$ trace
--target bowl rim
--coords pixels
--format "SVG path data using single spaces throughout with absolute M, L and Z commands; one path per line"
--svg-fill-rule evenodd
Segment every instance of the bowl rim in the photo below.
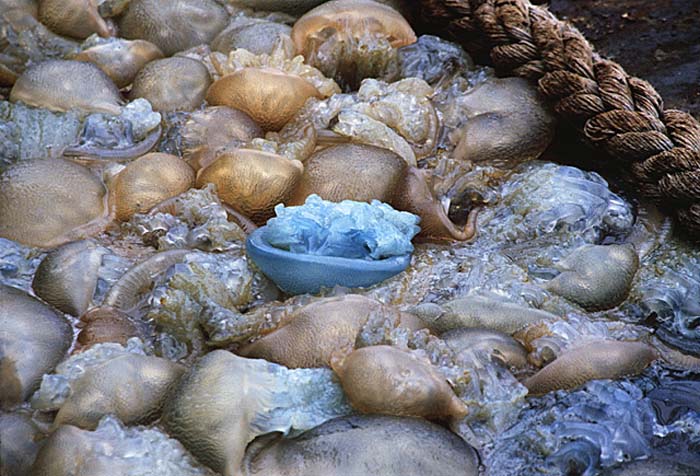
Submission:
M 279 258 L 289 259 L 327 266 L 348 267 L 355 267 L 361 262 L 366 271 L 383 271 L 396 266 L 407 267 L 406 258 L 410 264 L 411 253 L 407 253 L 378 260 L 367 260 L 359 258 L 346 258 L 340 257 L 319 255 L 295 253 L 277 248 L 271 245 L 263 239 L 262 235 L 266 226 L 262 226 L 250 234 L 246 241 L 246 252 L 251 247 L 257 248 L 260 251 Z

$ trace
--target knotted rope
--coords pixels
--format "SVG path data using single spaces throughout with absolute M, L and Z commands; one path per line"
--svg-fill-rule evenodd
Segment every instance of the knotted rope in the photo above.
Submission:
M 550 100 L 559 116 L 573 125 L 586 141 L 605 153 L 631 174 L 635 186 L 643 195 L 652 199 L 671 212 L 683 229 L 696 236 L 700 231 L 700 123 L 689 114 L 678 110 L 664 110 L 662 98 L 647 81 L 628 75 L 619 64 L 601 57 L 575 27 L 558 19 L 545 8 L 533 5 L 527 0 L 419 0 L 420 15 L 429 28 L 458 42 L 469 52 L 478 56 L 488 53 L 498 76 L 518 76 L 537 81 L 541 92 Z

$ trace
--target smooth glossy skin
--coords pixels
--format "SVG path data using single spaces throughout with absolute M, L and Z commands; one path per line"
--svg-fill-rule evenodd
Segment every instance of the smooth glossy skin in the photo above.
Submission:
M 224 76 L 213 84 L 207 93 L 206 99 L 209 104 L 216 105 L 223 105 L 243 111 L 252 117 L 260 127 L 267 131 L 278 131 L 293 118 L 298 111 L 310 97 L 321 98 L 321 94 L 311 83 L 299 76 L 271 68 L 263 67 L 259 68 L 247 67 Z
M 102 306 L 93 309 L 82 315 L 77 327 L 81 329 L 77 337 L 76 350 L 81 351 L 86 350 L 96 344 L 111 342 L 120 344 L 126 346 L 128 339 L 134 337 L 138 337 L 144 340 L 145 336 L 142 327 L 134 320 L 124 313 L 115 308 L 107 306 Z
M 0 414 L 0 474 L 4 476 L 26 476 L 31 468 L 41 444 L 43 435 L 28 413 L 12 413 Z
M 374 199 L 389 203 L 397 209 L 413 213 L 421 217 L 419 240 L 428 241 L 468 241 L 476 236 L 476 211 L 472 211 L 464 228 L 458 228 L 449 218 L 442 204 L 433 191 L 430 174 L 426 171 L 412 167 L 408 167 L 400 156 L 389 150 L 369 145 L 348 143 L 332 146 L 317 152 L 304 163 L 304 174 L 291 201 L 292 205 L 302 205 L 308 195 L 315 193 L 324 199 L 333 201 L 352 200 L 369 202 Z
M 212 41 L 211 46 L 212 50 L 221 52 L 226 54 L 238 48 L 242 48 L 247 50 L 256 55 L 264 54 L 271 55 L 276 47 L 280 44 L 284 45 L 289 48 L 289 56 L 292 57 L 291 35 L 291 27 L 285 24 L 262 20 L 254 20 L 244 25 L 233 25 L 225 29 Z
M 194 59 L 183 57 L 173 57 L 153 61 L 147 64 L 136 76 L 129 96 L 131 100 L 138 98 L 145 98 L 150 102 L 154 110 L 166 112 L 175 111 L 190 111 L 199 107 L 203 102 L 207 91 L 211 83 L 211 78 L 204 64 Z
M 490 79 L 462 96 L 459 101 L 466 109 L 467 122 L 462 131 L 462 136 L 454 153 L 455 158 L 478 162 L 483 162 L 500 167 L 511 167 L 523 162 L 535 159 L 541 155 L 553 139 L 556 120 L 536 88 L 524 79 L 517 78 Z
M 183 160 L 173 155 L 161 153 L 150 153 L 128 164 L 126 168 L 117 175 L 112 186 L 112 191 L 116 208 L 116 219 L 126 221 L 137 213 L 145 213 L 158 204 L 165 200 L 181 194 L 194 186 L 195 174 L 191 167 Z
M 0 174 L 0 236 L 17 241 L 28 246 L 51 248 L 101 231 L 108 222 L 107 218 L 106 189 L 102 182 L 87 168 L 62 159 L 22 161 L 10 166 Z
M 97 283 L 99 269 L 101 265 L 103 255 L 108 251 L 90 241 L 78 241 L 66 244 L 49 253 L 42 261 L 37 269 L 32 283 L 32 287 L 36 295 L 59 310 L 76 317 L 86 312 L 92 300 Z
M 394 9 L 371 0 L 332 0 L 321 5 L 308 12 L 295 23 L 292 32 L 292 39 L 298 54 L 309 55 L 312 41 L 316 38 L 327 35 L 329 30 L 343 31 L 352 35 L 360 35 L 364 29 L 369 29 L 373 34 L 387 37 L 392 45 L 396 48 L 410 44 L 416 41 L 415 34 L 406 20 Z
M 126 13 L 122 16 L 119 24 L 121 36 L 128 39 L 144 39 L 158 46 L 167 57 L 176 53 L 204 43 L 209 43 L 225 27 L 228 20 L 228 15 L 223 7 L 213 0 L 132 0 Z
M 149 423 L 158 417 L 161 409 L 167 399 L 171 397 L 174 388 L 178 380 L 184 372 L 184 367 L 167 359 L 133 354 L 126 354 L 109 360 L 103 364 L 88 370 L 71 386 L 72 392 L 57 414 L 54 423 L 54 428 L 64 424 L 68 424 L 87 429 L 95 429 L 102 416 L 113 414 L 126 425 Z
M 0 409 L 8 409 L 26 400 L 39 385 L 43 375 L 50 372 L 63 358 L 71 343 L 72 331 L 70 324 L 46 305 L 16 288 L 0 285 L 0 360 Z
M 303 307 L 294 312 L 287 322 L 283 323 L 278 329 L 237 352 L 245 357 L 261 358 L 284 365 L 290 368 L 304 368 L 329 367 L 333 353 L 341 349 L 350 349 L 354 347 L 356 337 L 372 314 L 380 312 L 392 317 L 399 311 L 371 299 L 357 295 L 348 295 L 334 298 L 324 298 Z M 415 322 L 401 318 L 401 322 L 408 327 Z
M 554 314 L 508 302 L 480 296 L 469 296 L 462 298 L 456 299 L 440 306 L 433 304 L 423 304 L 415 307 L 409 311 L 422 320 L 433 330 L 438 333 L 442 333 L 459 328 L 483 328 L 495 330 L 510 335 L 526 327 L 543 321 L 548 322 L 554 322 L 559 319 Z
M 622 303 L 627 297 L 631 288 L 634 277 L 639 267 L 639 258 L 633 245 L 629 244 L 622 245 L 585 245 L 575 250 L 568 256 L 554 266 L 562 272 L 545 285 L 545 289 L 553 292 L 579 305 L 589 311 L 595 311 L 613 308 Z
M 198 173 L 196 184 L 200 188 L 210 182 L 217 187 L 217 194 L 221 200 L 249 218 L 257 224 L 263 224 L 274 215 L 274 206 L 280 203 L 286 203 L 300 180 L 304 167 L 298 160 L 290 160 L 279 155 L 252 149 L 236 149 L 220 154 L 214 163 Z
M 337 202 L 348 200 L 370 202 L 374 199 L 387 203 L 392 203 L 398 187 L 403 178 L 407 168 L 405 161 L 398 155 L 386 149 L 362 144 L 340 144 L 323 149 L 315 153 L 304 162 L 304 173 L 289 205 L 302 205 L 309 195 L 316 194 L 325 200 Z
M 16 102 L 21 101 L 30 106 L 48 109 L 53 111 L 64 112 L 74 108 L 86 112 L 98 112 L 116 115 L 120 113 L 120 107 L 123 101 L 116 86 L 108 76 L 95 65 L 79 61 L 67 60 L 48 60 L 29 67 L 16 81 L 10 93 L 10 102 Z
M 281 439 L 263 448 L 254 443 L 248 451 L 243 475 L 290 476 L 477 476 L 479 472 L 476 451 L 456 435 L 442 427 L 417 418 L 361 415 L 334 419 L 293 439 Z
M 39 0 L 38 13 L 38 20 L 55 33 L 83 40 L 95 32 L 104 38 L 110 36 L 115 32 L 98 13 L 96 0 Z
M 649 345 L 639 342 L 603 341 L 593 341 L 568 350 L 534 375 L 522 382 L 528 389 L 530 395 L 541 395 L 552 391 L 574 389 L 590 380 L 599 379 L 615 379 L 638 374 L 657 358 L 657 354 Z
M 289 252 L 270 245 L 265 238 L 266 227 L 262 227 L 251 233 L 246 242 L 246 253 L 266 276 L 272 280 L 280 289 L 290 294 L 317 294 L 324 288 L 331 289 L 338 285 L 350 288 L 368 288 L 403 271 L 410 265 L 411 253 L 377 260 L 354 259 Z
M 443 419 L 462 418 L 469 414 L 466 406 L 456 395 L 443 376 L 438 373 L 428 361 L 424 361 L 409 353 L 390 346 L 381 345 L 362 348 L 354 351 L 343 359 L 332 360 L 333 369 L 339 376 L 344 391 L 354 408 L 363 413 Z
M 522 345 L 510 336 L 504 333 L 488 329 L 474 328 L 458 328 L 441 334 L 440 338 L 444 340 L 452 350 L 458 353 L 465 352 L 483 351 L 494 360 L 509 368 L 521 369 L 527 367 L 527 351 Z
M 420 224 L 421 230 L 417 238 L 423 241 L 437 242 L 454 241 L 470 241 L 476 238 L 477 232 L 477 216 L 480 209 L 473 209 L 469 212 L 466 224 L 461 229 L 450 220 L 444 207 L 435 194 L 432 184 L 432 177 L 428 171 L 409 166 L 392 205 L 397 209 L 413 213 L 421 218 Z
M 163 58 L 163 54 L 157 46 L 147 41 L 141 40 L 130 40 L 117 39 L 107 44 L 98 45 L 85 50 L 75 55 L 72 59 L 93 63 L 109 76 L 120 89 L 125 87 L 132 83 L 139 71 L 151 61 Z
M 246 447 L 257 434 L 251 426 L 257 415 L 272 407 L 272 396 L 276 383 L 273 375 L 266 371 L 268 363 L 261 360 L 245 359 L 226 351 L 218 350 L 209 353 L 195 363 L 169 398 L 161 421 L 170 435 L 178 439 L 199 461 L 225 476 L 236 476 L 240 474 L 240 467 Z
M 264 133 L 251 117 L 242 111 L 224 106 L 213 106 L 200 111 L 193 112 L 181 131 L 184 149 L 183 156 L 190 166 L 196 171 L 207 167 L 216 159 L 219 152 L 226 146 L 238 143 L 246 143 L 255 138 L 262 137 Z

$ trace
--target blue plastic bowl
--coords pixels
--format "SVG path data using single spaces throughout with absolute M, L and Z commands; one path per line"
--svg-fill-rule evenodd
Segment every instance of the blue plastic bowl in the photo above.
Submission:
M 272 280 L 281 289 L 289 294 L 318 293 L 322 287 L 331 288 L 337 285 L 353 288 L 368 287 L 385 280 L 405 270 L 410 263 L 411 254 L 376 260 L 352 259 L 336 257 L 294 253 L 271 246 L 263 237 L 265 227 L 261 227 L 248 236 L 246 244 L 247 254 L 266 276 Z

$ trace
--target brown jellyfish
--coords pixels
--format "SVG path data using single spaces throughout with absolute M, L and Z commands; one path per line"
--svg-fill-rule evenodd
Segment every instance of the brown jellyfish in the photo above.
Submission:
M 271 55 L 277 46 L 282 44 L 290 57 L 293 55 L 290 35 L 292 28 L 285 24 L 259 19 L 252 19 L 242 24 L 238 24 L 234 23 L 225 29 L 212 41 L 211 46 L 212 50 L 227 54 L 231 51 L 238 48 L 242 48 L 256 55 L 264 54 Z
M 109 222 L 107 202 L 107 191 L 103 183 L 88 169 L 72 162 L 60 159 L 41 159 L 17 162 L 6 169 L 0 174 L 0 236 L 34 247 L 50 248 L 98 233 L 104 229 Z
M 266 131 L 278 131 L 293 118 L 298 111 L 310 97 L 321 98 L 321 94 L 310 82 L 299 76 L 269 67 L 247 67 L 224 76 L 214 83 L 209 89 L 206 96 L 207 102 L 213 105 L 223 105 L 244 111 L 249 115 Z
M 321 299 L 297 310 L 276 330 L 242 349 L 239 354 L 248 357 L 261 358 L 293 368 L 329 367 L 333 353 L 339 350 L 353 348 L 358 334 L 371 315 L 380 313 L 394 317 L 398 312 L 401 326 L 414 329 L 415 320 L 390 307 L 363 296 L 355 295 L 348 295 L 339 297 Z
M 393 8 L 370 0 L 334 0 L 325 3 L 308 12 L 297 21 L 292 30 L 292 37 L 297 53 L 303 55 L 308 63 L 318 68 L 327 76 L 353 89 L 365 78 L 370 77 L 382 78 L 391 81 L 398 75 L 396 48 L 416 42 L 416 36 L 408 22 Z
M 380 345 L 355 350 L 343 359 L 333 359 L 331 363 L 334 371 L 338 374 L 344 391 L 353 407 L 363 413 L 384 414 L 399 416 L 412 416 L 441 419 L 462 418 L 468 414 L 467 407 L 455 394 L 444 378 L 436 372 L 430 363 L 422 360 L 409 353 L 390 346 Z
M 420 224 L 421 230 L 418 238 L 424 241 L 430 241 L 437 242 L 453 240 L 468 241 L 475 239 L 477 232 L 477 216 L 480 208 L 474 208 L 470 211 L 465 225 L 461 228 L 450 220 L 444 206 L 436 196 L 432 184 L 432 177 L 427 171 L 413 167 L 409 167 L 400 188 L 397 192 L 397 197 L 392 205 L 397 209 L 414 213 L 421 218 Z
M 474 295 L 456 299 L 442 305 L 427 303 L 416 306 L 408 311 L 423 321 L 430 328 L 436 332 L 441 333 L 460 328 L 485 328 L 505 333 L 510 335 L 527 327 L 542 322 L 554 322 L 558 320 L 557 316 L 548 312 L 509 302 L 482 296 Z
M 97 285 L 98 272 L 102 262 L 102 257 L 109 251 L 90 241 L 84 240 L 68 243 L 52 251 L 42 260 L 35 273 L 32 285 L 35 294 L 46 302 L 62 312 L 75 316 L 80 316 L 89 308 Z
M 523 382 L 528 389 L 530 395 L 541 395 L 552 391 L 572 389 L 584 384 L 589 380 L 602 379 L 615 379 L 638 374 L 657 358 L 657 354 L 652 347 L 644 343 L 638 342 L 604 341 L 593 341 L 568 350 L 551 363 Z
M 486 81 L 460 97 L 459 102 L 467 119 L 466 124 L 460 131 L 461 137 L 454 152 L 454 158 L 476 162 L 485 162 L 500 167 L 511 167 L 520 163 L 538 158 L 546 149 L 554 137 L 556 120 L 534 85 L 521 78 L 497 78 Z
M 191 167 L 183 160 L 173 155 L 161 153 L 149 153 L 130 163 L 114 179 L 111 189 L 114 199 L 117 219 L 123 221 L 127 220 L 136 213 L 146 213 L 153 207 L 165 200 L 178 195 L 188 190 L 195 184 L 195 174 Z
M 207 68 L 199 61 L 184 57 L 173 57 L 153 61 L 147 64 L 136 76 L 129 96 L 131 100 L 138 98 L 144 98 L 148 100 L 156 111 L 190 111 L 200 106 L 204 100 L 207 90 L 212 82 Z
M 98 12 L 96 0 L 39 0 L 38 11 L 38 20 L 55 33 L 83 40 L 95 32 L 104 38 L 114 34 L 114 30 L 105 21 Z
M 218 33 L 225 27 L 228 20 L 228 15 L 223 7 L 213 0 L 131 0 L 128 9 L 122 16 L 119 24 L 121 36 L 128 39 L 144 39 L 158 46 L 165 55 L 170 56 L 176 53 L 201 44 L 211 42 Z
M 72 330 L 69 322 L 46 305 L 18 289 L 0 284 L 0 359 L 0 410 L 8 409 L 26 400 L 39 386 L 43 375 L 52 371 L 57 364 L 63 359 L 72 341 Z
M 301 176 L 303 169 L 301 162 L 287 159 L 279 155 L 252 149 L 236 149 L 222 153 L 210 166 L 198 173 L 196 186 L 201 187 L 208 183 L 216 185 L 218 198 L 258 224 L 265 223 L 274 213 L 273 209 L 276 204 L 285 202 L 289 199 Z
M 342 144 L 323 149 L 312 155 L 304 164 L 304 173 L 291 201 L 291 205 L 301 205 L 309 195 L 316 194 L 326 200 L 334 201 L 351 200 L 369 202 L 374 199 L 389 203 L 394 201 L 399 185 L 406 173 L 406 163 L 400 156 L 389 150 L 362 144 Z
M 193 112 L 181 130 L 181 134 L 184 149 L 183 156 L 190 166 L 196 171 L 205 168 L 216 160 L 217 154 L 223 147 L 238 143 L 242 144 L 263 136 L 263 132 L 250 116 L 241 111 L 224 106 L 213 106 L 200 111 Z
M 120 114 L 122 101 L 119 91 L 110 78 L 94 64 L 79 61 L 63 60 L 48 60 L 29 67 L 17 80 L 10 93 L 10 102 L 16 102 L 20 101 L 32 106 L 62 112 L 75 108 L 88 112 L 100 112 L 115 115 Z
M 245 475 L 276 476 L 349 476 L 374 474 L 384 476 L 426 476 L 431 475 L 476 476 L 480 473 L 477 452 L 457 435 L 438 425 L 418 418 L 371 415 L 355 415 L 331 420 L 295 438 L 281 438 L 272 442 L 262 439 L 253 443 L 247 452 L 244 467 Z
M 80 330 L 77 338 L 76 351 L 84 351 L 96 344 L 112 342 L 121 344 L 125 346 L 130 338 L 137 337 L 144 338 L 144 333 L 139 323 L 123 312 L 113 307 L 107 306 L 103 306 L 92 309 L 80 317 L 80 321 L 77 326 Z
M 159 416 L 160 410 L 184 371 L 184 367 L 167 359 L 128 353 L 111 359 L 86 371 L 71 385 L 71 393 L 58 412 L 53 424 L 54 429 L 63 424 L 73 425 L 86 429 L 94 429 L 103 416 L 113 414 L 126 425 L 150 423 Z
M 609 309 L 621 304 L 627 297 L 632 286 L 633 280 L 639 266 L 639 257 L 633 245 L 629 244 L 617 245 L 585 245 L 575 250 L 554 266 L 562 272 L 544 285 L 546 289 L 571 301 L 590 311 L 595 311 Z
M 163 58 L 163 54 L 158 47 L 148 41 L 136 40 L 131 41 L 119 39 L 114 40 L 88 48 L 75 55 L 72 59 L 92 63 L 96 65 L 109 76 L 120 89 L 125 87 L 132 83 L 139 71 L 151 61 Z
M 336 201 L 346 200 L 369 201 L 376 199 L 390 203 L 396 209 L 413 213 L 421 218 L 421 231 L 417 238 L 427 241 L 468 240 L 475 238 L 477 209 L 472 210 L 465 226 L 461 228 L 451 222 L 444 207 L 433 191 L 430 177 L 426 171 L 412 167 L 407 167 L 404 160 L 392 151 L 368 145 L 347 143 L 332 146 L 317 152 L 305 162 L 304 173 L 301 182 L 292 199 L 292 204 L 302 204 L 307 196 L 314 193 L 327 200 Z
M 30 474 L 31 467 L 42 444 L 45 436 L 41 428 L 32 418 L 30 412 L 18 411 L 16 412 L 0 414 L 0 462 L 0 474 L 4 476 L 25 476 Z
M 510 336 L 504 333 L 488 329 L 478 328 L 457 328 L 440 335 L 440 338 L 446 342 L 449 347 L 457 353 L 479 351 L 483 351 L 492 359 L 507 367 L 512 368 L 521 369 L 526 367 L 528 362 L 527 357 L 527 351 L 520 343 Z

